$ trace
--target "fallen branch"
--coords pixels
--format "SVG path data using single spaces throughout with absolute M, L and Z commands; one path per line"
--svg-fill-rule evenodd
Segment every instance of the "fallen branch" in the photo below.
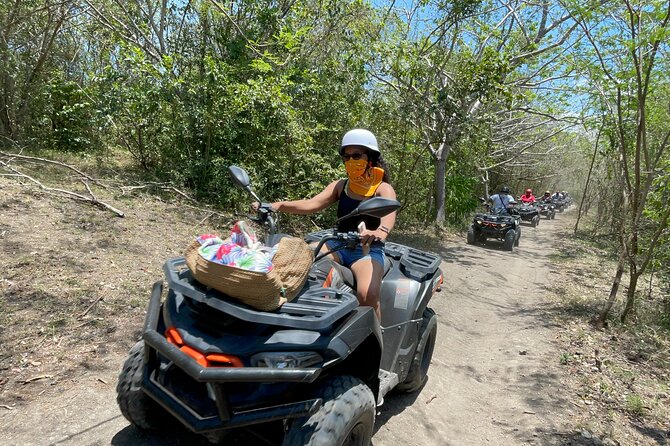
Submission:
M 34 178 L 24 173 L 23 173 L 11 166 L 6 162 L 0 161 L 0 164 L 17 175 L 30 181 L 37 185 L 43 190 L 52 195 L 88 202 L 100 207 L 107 209 L 115 213 L 120 217 L 126 216 L 123 212 L 104 202 L 99 200 L 91 194 L 91 197 L 86 197 L 75 192 L 46 186 Z
M 211 213 L 203 218 L 196 226 L 199 226 L 203 224 L 204 222 L 210 218 L 215 215 L 215 212 L 211 212 Z
M 100 295 L 93 303 L 90 304 L 88 308 L 77 317 L 79 319 L 83 318 L 96 304 L 104 298 L 104 295 Z
M 106 186 L 100 183 L 95 179 L 74 167 L 65 163 L 60 162 L 52 160 L 42 158 L 23 155 L 4 152 L 0 150 L 0 155 L 13 159 L 19 159 L 39 162 L 58 165 L 72 170 L 81 176 L 95 183 L 104 188 L 106 188 Z
M 23 384 L 27 384 L 32 382 L 44 379 L 52 378 L 54 376 L 52 375 L 40 375 L 28 379 L 23 382 Z
M 192 202 L 196 202 L 196 200 L 190 197 L 185 193 L 178 189 L 174 186 L 168 183 L 149 182 L 140 185 L 132 186 L 120 186 L 122 193 L 131 192 L 135 190 L 142 189 L 155 188 L 163 190 L 167 190 L 172 191 Z
M 209 214 L 207 218 L 210 218 L 215 215 L 221 217 L 228 218 L 232 217 L 229 215 L 208 209 L 190 205 L 186 204 L 180 204 L 180 207 L 184 207 L 192 209 L 203 212 L 210 212 L 210 216 Z

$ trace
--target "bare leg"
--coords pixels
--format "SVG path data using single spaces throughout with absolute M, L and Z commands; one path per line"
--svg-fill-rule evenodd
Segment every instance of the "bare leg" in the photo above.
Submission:
M 326 257 L 328 257 L 332 260 L 337 263 L 341 263 L 339 258 L 337 254 L 334 252 L 335 253 L 331 253 Z M 324 244 L 320 250 L 320 253 L 324 253 L 328 252 L 329 248 Z M 309 245 L 313 250 L 317 248 L 318 242 L 314 242 Z
M 357 285 L 357 294 L 360 306 L 369 306 L 373 308 L 380 323 L 381 322 L 380 301 L 381 287 L 381 283 L 383 275 L 383 267 L 378 263 L 373 261 L 369 258 L 364 258 L 351 265 L 351 269 L 356 279 Z

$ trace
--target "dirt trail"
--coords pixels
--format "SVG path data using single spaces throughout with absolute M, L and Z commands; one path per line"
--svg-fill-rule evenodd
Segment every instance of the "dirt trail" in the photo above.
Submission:
M 553 343 L 555 334 L 543 308 L 543 285 L 549 273 L 552 228 L 567 224 L 568 217 L 563 213 L 553 221 L 543 220 L 538 228 L 524 227 L 520 247 L 512 254 L 502 251 L 494 241 L 484 246 L 468 246 L 463 239 L 446 243 L 441 249 L 446 282 L 443 292 L 433 300 L 432 305 L 439 317 L 438 340 L 427 384 L 420 393 L 410 395 L 394 393 L 387 396 L 385 404 L 378 410 L 373 446 L 398 445 L 568 445 L 565 428 L 570 412 L 569 404 L 562 396 L 558 348 Z M 206 444 L 196 437 L 180 434 L 148 435 L 129 425 L 119 412 L 115 399 L 116 378 L 124 358 L 111 352 L 105 359 L 104 366 L 77 377 L 68 388 L 57 394 L 45 394 L 27 405 L 8 410 L 0 409 L 0 434 L 2 445 L 151 445 Z M 240 436 L 230 444 L 262 444 L 248 433 Z

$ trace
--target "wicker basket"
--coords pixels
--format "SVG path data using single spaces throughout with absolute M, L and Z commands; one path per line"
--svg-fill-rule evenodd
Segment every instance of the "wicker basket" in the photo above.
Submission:
M 201 283 L 237 299 L 250 306 L 263 311 L 270 311 L 275 309 L 285 302 L 293 299 L 304 285 L 310 268 L 313 262 L 313 251 L 302 239 L 290 237 L 284 237 L 280 241 L 272 261 L 274 266 L 270 272 L 266 273 L 256 272 L 221 264 L 207 260 L 198 253 L 199 243 L 195 240 L 187 249 L 185 255 L 186 263 L 196 280 Z

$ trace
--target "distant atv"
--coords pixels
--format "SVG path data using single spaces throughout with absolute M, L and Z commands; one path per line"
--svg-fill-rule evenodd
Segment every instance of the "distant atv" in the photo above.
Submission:
M 521 235 L 520 220 L 520 216 L 516 215 L 511 215 L 504 210 L 498 213 L 480 213 L 476 214 L 470 227 L 467 233 L 467 244 L 475 244 L 476 242 L 485 243 L 487 239 L 491 238 L 499 240 L 503 242 L 503 249 L 509 251 L 513 251 L 514 246 L 519 246 L 519 240 Z
M 524 203 L 517 207 L 510 209 L 510 214 L 518 214 L 523 222 L 530 222 L 532 227 L 536 227 L 539 223 L 540 219 L 540 215 L 538 207 L 534 204 Z
M 552 198 L 552 203 L 555 209 L 560 213 L 561 213 L 568 207 L 567 203 L 565 199 L 556 198 Z
M 564 196 L 565 203 L 565 207 L 568 208 L 574 203 L 572 196 L 567 193 L 565 193 Z
M 548 219 L 554 219 L 555 217 L 555 209 L 552 203 L 550 202 L 545 202 L 539 201 L 541 202 L 537 202 L 537 208 L 540 216 L 544 216 Z

